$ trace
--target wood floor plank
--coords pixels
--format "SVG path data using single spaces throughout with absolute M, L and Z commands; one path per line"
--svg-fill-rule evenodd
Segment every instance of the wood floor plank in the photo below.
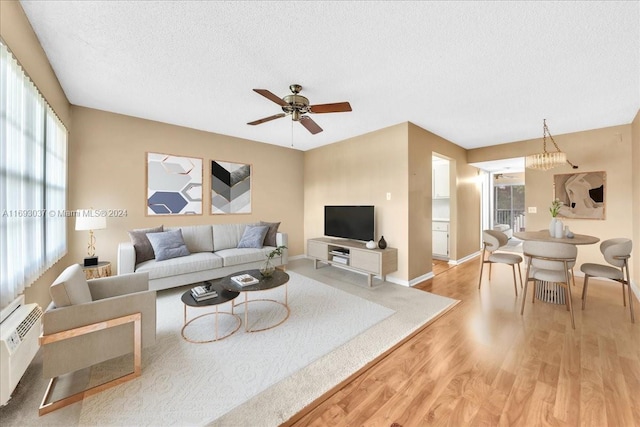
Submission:
M 479 257 L 442 272 L 432 279 L 419 284 L 416 288 L 463 301 L 458 306 L 440 318 L 360 375 L 336 390 L 317 406 L 295 416 L 286 426 L 391 426 L 394 422 L 404 427 L 441 426 L 534 426 L 538 425 L 615 427 L 640 426 L 640 322 L 631 324 L 628 307 L 622 307 L 619 287 L 590 285 L 586 310 L 581 310 L 582 279 L 576 276 L 576 286 L 572 288 L 576 329 L 572 328 L 569 314 L 564 306 L 537 301 L 531 304 L 532 291 L 527 292 L 524 315 L 519 315 L 523 294 L 515 298 L 510 270 L 494 269 L 490 282 L 485 276 L 482 288 L 478 290 Z M 640 307 L 636 298 L 635 307 Z

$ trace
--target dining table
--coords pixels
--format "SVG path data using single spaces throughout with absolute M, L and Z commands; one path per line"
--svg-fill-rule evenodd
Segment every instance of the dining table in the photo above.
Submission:
M 534 231 L 514 232 L 513 237 L 522 240 L 563 243 L 578 245 L 588 245 L 597 243 L 601 240 L 595 236 L 580 234 L 574 234 L 571 238 L 566 236 L 559 238 L 552 237 L 547 229 L 546 230 Z M 542 301 L 551 303 L 564 305 L 566 303 L 564 293 L 561 287 L 555 283 L 551 282 L 547 282 L 539 281 L 536 287 L 536 298 Z M 572 279 L 574 278 L 572 269 Z

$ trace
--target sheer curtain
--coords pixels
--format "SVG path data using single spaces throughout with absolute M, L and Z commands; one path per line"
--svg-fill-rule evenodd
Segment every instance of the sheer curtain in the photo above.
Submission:
M 66 204 L 66 177 L 67 131 L 4 43 L 0 40 L 0 241 L 0 309 L 5 307 L 66 253 L 66 221 L 63 214 Z

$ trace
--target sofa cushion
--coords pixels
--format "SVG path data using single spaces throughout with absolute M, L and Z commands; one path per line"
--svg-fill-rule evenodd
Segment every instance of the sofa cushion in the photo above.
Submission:
M 265 247 L 261 249 L 240 248 L 224 249 L 225 250 L 216 251 L 216 255 L 220 256 L 222 259 L 225 267 L 248 263 L 262 261 L 266 260 L 267 254 L 274 249 L 271 247 Z
M 154 260 L 149 260 L 137 266 L 136 272 L 148 272 L 150 280 L 190 273 L 195 272 L 209 270 L 223 267 L 223 261 L 221 257 L 209 252 L 199 252 L 187 256 L 160 261 Z
M 174 258 L 186 256 L 190 254 L 183 239 L 181 229 L 174 230 L 156 233 L 149 233 L 147 236 L 154 250 L 156 262 Z
M 77 263 L 66 268 L 56 279 L 50 287 L 50 293 L 53 302 L 56 307 L 62 307 L 80 304 L 88 303 L 92 301 L 90 290 L 82 267 Z
M 249 225 L 260 225 L 256 223 L 241 223 L 237 224 L 212 224 L 213 234 L 213 239 L 214 251 L 217 251 L 225 249 L 236 248 L 240 240 L 244 233 L 245 227 Z
M 238 244 L 237 248 L 255 248 L 259 249 L 263 247 L 264 240 L 268 230 L 268 226 L 256 226 L 250 225 L 245 228 L 244 233 Z
M 155 255 L 151 244 L 147 237 L 147 233 L 163 232 L 163 227 L 162 225 L 158 227 L 132 230 L 128 232 L 136 254 L 136 264 L 152 259 L 154 259 Z
M 171 230 L 180 229 L 185 243 L 190 253 L 201 252 L 213 252 L 213 242 L 212 225 L 196 225 L 194 226 L 172 227 L 166 229 Z
M 276 236 L 279 228 L 280 222 L 269 223 L 269 222 L 260 221 L 260 225 L 268 226 L 269 228 L 264 240 L 264 246 L 277 246 Z

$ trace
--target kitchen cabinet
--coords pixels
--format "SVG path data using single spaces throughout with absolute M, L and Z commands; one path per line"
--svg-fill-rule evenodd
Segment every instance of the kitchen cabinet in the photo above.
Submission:
M 443 258 L 448 259 L 449 255 L 449 222 L 433 222 L 432 233 L 432 257 Z
M 449 162 L 443 162 L 441 163 L 434 163 L 432 167 L 433 167 L 433 187 L 432 198 L 450 198 L 449 171 Z

